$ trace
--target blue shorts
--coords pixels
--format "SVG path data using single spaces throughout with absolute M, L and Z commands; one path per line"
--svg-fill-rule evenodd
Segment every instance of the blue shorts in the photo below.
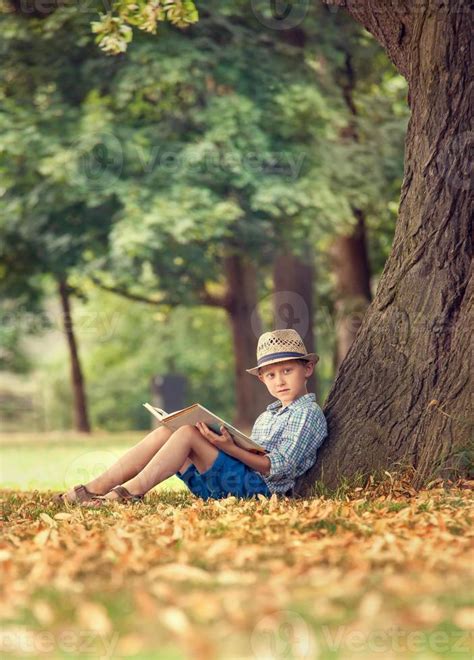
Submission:
M 248 498 L 260 494 L 270 498 L 271 492 L 260 474 L 243 463 L 222 451 L 218 450 L 218 454 L 212 466 L 204 473 L 200 474 L 194 465 L 190 465 L 182 475 L 179 471 L 175 474 L 183 481 L 194 494 L 206 500 L 209 498 L 220 499 L 231 495 L 242 498 Z

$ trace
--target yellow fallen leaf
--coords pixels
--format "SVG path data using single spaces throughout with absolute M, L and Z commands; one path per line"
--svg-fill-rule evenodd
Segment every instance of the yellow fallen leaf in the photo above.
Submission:
M 178 540 L 183 538 L 184 530 L 182 526 L 178 524 L 175 524 L 172 537 L 174 540 Z
M 167 607 L 161 614 L 160 619 L 165 626 L 178 635 L 187 634 L 190 630 L 190 624 L 187 617 L 183 611 L 175 607 Z
M 106 609 L 104 606 L 98 603 L 90 602 L 85 602 L 80 604 L 77 612 L 79 623 L 87 629 L 104 635 L 109 634 L 112 630 L 112 625 Z
M 359 614 L 361 618 L 365 619 L 369 619 L 374 617 L 379 611 L 382 605 L 382 598 L 380 594 L 375 592 L 370 592 L 365 595 L 361 602 L 359 606 Z
M 136 589 L 133 595 L 136 606 L 139 612 L 144 616 L 150 618 L 155 618 L 158 611 L 158 607 L 156 599 L 146 591 L 143 589 Z
M 197 567 L 186 564 L 178 563 L 171 563 L 155 567 L 148 574 L 148 579 L 151 580 L 159 578 L 164 578 L 177 581 L 183 581 L 190 580 L 205 583 L 210 583 L 214 578 L 206 571 Z
M 205 558 L 209 560 L 215 559 L 220 556 L 226 555 L 231 552 L 235 552 L 235 542 L 228 538 L 221 538 L 214 542 L 212 546 L 206 549 L 205 554 Z
M 455 624 L 459 627 L 463 629 L 470 630 L 474 630 L 474 607 L 465 607 L 456 611 L 453 618 Z
M 69 520 L 74 517 L 72 513 L 64 512 L 60 512 L 56 514 L 55 513 L 54 519 L 57 520 Z
M 414 615 L 417 622 L 425 625 L 429 625 L 433 626 L 439 624 L 443 618 L 443 611 L 439 605 L 435 602 L 428 600 L 418 604 L 415 610 Z
M 44 546 L 47 542 L 49 538 L 51 532 L 51 528 L 47 528 L 42 530 L 36 534 L 33 540 L 36 545 L 41 546 L 39 547 Z
M 52 608 L 48 602 L 42 600 L 38 600 L 33 603 L 32 610 L 35 617 L 39 623 L 45 626 L 51 624 L 54 620 L 54 613 Z
M 46 513 L 42 512 L 39 517 L 49 526 L 51 527 L 55 527 L 56 526 L 56 522 L 47 514 Z
M 144 649 L 145 641 L 138 635 L 132 633 L 127 635 L 123 636 L 119 639 L 116 651 L 122 656 L 132 656 L 137 654 Z
M 249 585 L 253 584 L 257 581 L 257 577 L 255 574 L 248 572 L 243 574 L 242 571 L 224 570 L 218 573 L 216 577 L 218 584 L 225 585 Z

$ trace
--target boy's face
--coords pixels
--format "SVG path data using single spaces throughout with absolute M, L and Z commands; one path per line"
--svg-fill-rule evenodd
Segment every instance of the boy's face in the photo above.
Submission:
M 258 376 L 259 380 L 265 384 L 270 394 L 281 401 L 283 407 L 307 393 L 306 384 L 307 378 L 313 373 L 314 365 L 312 362 L 301 363 L 296 360 L 286 360 L 286 361 L 266 366 L 260 368 Z

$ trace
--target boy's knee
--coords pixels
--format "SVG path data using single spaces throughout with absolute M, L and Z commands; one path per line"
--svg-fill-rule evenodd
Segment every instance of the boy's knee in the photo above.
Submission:
M 198 429 L 194 425 L 190 424 L 187 424 L 180 427 L 180 428 L 173 432 L 173 437 L 178 436 L 183 437 L 181 438 L 190 442 L 194 442 L 202 437 Z
M 156 437 L 160 439 L 169 437 L 171 436 L 173 432 L 166 427 L 164 426 L 160 426 L 159 428 L 155 429 L 154 433 Z
M 186 434 L 190 434 L 194 432 L 197 432 L 197 428 L 193 425 L 189 424 L 185 424 L 175 431 L 174 433 Z

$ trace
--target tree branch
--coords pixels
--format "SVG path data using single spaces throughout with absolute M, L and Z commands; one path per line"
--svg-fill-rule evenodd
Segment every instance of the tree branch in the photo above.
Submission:
M 162 305 L 167 305 L 174 308 L 179 304 L 174 301 L 165 298 L 157 299 L 149 298 L 139 294 L 132 293 L 126 289 L 116 286 L 107 285 L 102 282 L 95 276 L 91 276 L 91 281 L 101 289 L 106 291 L 137 302 L 141 302 L 155 306 Z M 197 305 L 199 304 L 228 309 L 231 302 L 227 291 L 223 296 L 217 296 L 209 292 L 204 285 L 203 289 L 197 292 L 198 302 L 194 303 Z M 189 306 L 193 305 L 188 303 Z
M 91 281 L 97 286 L 101 289 L 115 294 L 137 302 L 143 302 L 155 306 L 162 304 L 172 306 L 176 306 L 176 302 L 167 301 L 166 299 L 156 300 L 138 294 L 134 294 L 127 290 L 120 287 L 114 286 L 106 285 L 100 281 L 97 277 L 91 275 Z
M 408 80 L 410 73 L 409 45 L 412 37 L 414 20 L 414 13 L 419 10 L 419 5 L 409 0 L 366 0 L 322 0 L 328 5 L 335 5 L 345 8 L 351 15 L 358 22 L 376 38 L 386 51 L 388 55 L 400 73 Z
M 227 290 L 224 295 L 220 296 L 215 295 L 210 293 L 204 284 L 203 288 L 198 294 L 199 300 L 205 305 L 227 309 L 229 308 L 231 303 L 230 298 L 229 292 Z

